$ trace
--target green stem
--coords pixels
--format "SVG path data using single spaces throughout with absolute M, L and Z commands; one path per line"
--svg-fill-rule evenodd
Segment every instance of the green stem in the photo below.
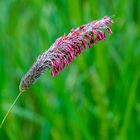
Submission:
M 0 127 L 1 129 L 8 115 L 12 109 L 19 98 L 23 92 L 20 92 L 16 98 L 11 106 L 4 117 L 0 125 Z

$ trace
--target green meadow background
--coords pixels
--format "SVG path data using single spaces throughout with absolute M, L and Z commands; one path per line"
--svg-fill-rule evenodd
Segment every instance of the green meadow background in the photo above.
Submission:
M 91 49 L 87 49 L 79 56 L 67 68 L 54 78 L 50 75 L 50 71 L 46 71 L 36 83 L 27 91 L 22 95 L 9 115 L 0 132 L 0 140 L 140 140 L 140 1 L 138 0 L 77 0 L 0 0 L 0 122 L 10 106 L 18 94 L 18 87 L 21 79 L 36 59 L 38 55 L 50 47 L 50 46 L 57 38 L 65 33 L 67 34 L 71 29 L 96 19 L 99 19 L 106 15 L 111 17 L 114 16 L 114 23 L 111 27 L 113 31 L 112 36 L 108 36 L 106 41 L 102 41 L 95 45 L 93 45 Z

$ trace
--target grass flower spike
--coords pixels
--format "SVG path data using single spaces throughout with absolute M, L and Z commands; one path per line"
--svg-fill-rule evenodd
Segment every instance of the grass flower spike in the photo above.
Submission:
M 106 34 L 105 30 L 107 31 L 110 36 L 112 33 L 111 28 L 110 30 L 109 25 L 113 23 L 110 17 L 105 16 L 100 20 L 96 20 L 89 23 L 81 26 L 75 29 L 72 29 L 68 35 L 64 35 L 58 38 L 52 45 L 49 49 L 39 56 L 32 66 L 22 79 L 19 88 L 20 91 L 18 95 L 8 111 L 7 112 L 0 125 L 0 129 L 1 128 L 9 113 L 20 96 L 22 95 L 23 91 L 25 91 L 30 87 L 31 87 L 33 83 L 37 80 L 46 69 L 51 69 L 51 74 L 53 77 L 55 76 L 74 60 L 75 56 L 76 57 L 84 51 L 84 49 L 89 48 L 94 44 L 101 40 L 105 40 L 106 38 Z
M 22 79 L 19 88 L 20 91 L 24 91 L 28 89 L 40 76 L 47 68 L 51 68 L 51 73 L 53 77 L 55 76 L 68 65 L 73 61 L 75 57 L 79 55 L 84 49 L 89 48 L 94 44 L 101 40 L 104 40 L 106 37 L 105 31 L 106 29 L 109 34 L 112 34 L 112 32 L 110 28 L 109 27 L 110 24 L 112 24 L 112 21 L 110 17 L 105 16 L 100 20 L 93 21 L 89 23 L 79 27 L 75 29 L 72 29 L 70 33 L 67 35 L 62 36 L 55 41 L 50 48 L 37 58 L 36 62 L 35 62 L 25 76 Z

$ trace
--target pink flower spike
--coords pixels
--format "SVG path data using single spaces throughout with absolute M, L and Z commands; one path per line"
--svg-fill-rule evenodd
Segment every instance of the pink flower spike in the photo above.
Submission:
M 103 17 L 103 18 L 99 20 L 95 20 L 86 24 L 76 28 L 77 29 L 72 29 L 68 35 L 64 35 L 60 37 L 52 44 L 50 48 L 41 55 L 38 57 L 36 61 L 22 79 L 20 84 L 19 89 L 21 91 L 28 89 L 40 76 L 47 68 L 50 69 L 51 69 L 51 74 L 53 77 L 55 76 L 68 65 L 74 60 L 74 58 L 81 54 L 86 48 L 90 48 L 92 45 L 97 43 L 98 41 L 103 40 L 106 38 L 106 33 L 104 30 L 105 28 L 110 36 L 112 33 L 112 32 L 109 26 L 113 23 L 113 22 L 110 17 L 106 16 Z

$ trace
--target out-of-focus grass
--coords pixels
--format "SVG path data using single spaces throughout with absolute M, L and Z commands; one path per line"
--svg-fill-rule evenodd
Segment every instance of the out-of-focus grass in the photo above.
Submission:
M 84 139 L 89 140 L 112 140 L 116 139 L 127 140 L 139 140 L 140 134 L 140 83 L 140 29 L 139 25 L 140 21 L 140 1 L 136 0 L 101 1 L 85 0 L 47 0 L 49 1 L 41 0 L 1 0 L 0 3 L 0 113 L 0 121 L 4 117 L 5 113 L 17 95 L 18 93 L 18 86 L 21 78 L 31 65 L 39 54 L 48 48 L 55 40 L 59 36 L 69 32 L 71 28 L 73 28 L 92 20 L 101 18 L 105 15 L 115 15 L 114 24 L 112 25 L 113 35 L 107 38 L 107 40 L 99 43 L 87 50 L 81 55 L 68 67 L 56 77 L 52 78 L 49 72 L 46 72 L 34 86 L 22 96 L 10 114 L 0 132 L 0 139 L 21 140 L 41 139 L 44 140 L 50 139 L 57 140 L 80 140 Z

